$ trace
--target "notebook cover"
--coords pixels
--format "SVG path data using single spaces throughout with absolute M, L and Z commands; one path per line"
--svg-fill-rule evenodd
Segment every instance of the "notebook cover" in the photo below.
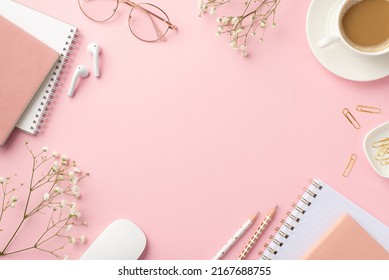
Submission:
M 260 260 L 293 260 L 302 259 L 305 254 L 317 244 L 318 240 L 328 232 L 328 231 L 340 217 L 346 213 L 352 217 L 360 226 L 384 248 L 389 252 L 389 227 L 362 208 L 344 196 L 322 180 L 314 179 L 299 198 L 280 226 L 276 228 L 276 232 L 260 256 Z
M 59 54 L 43 43 L 11 22 L 0 16 L 0 110 L 0 146 L 4 144 L 14 128 L 18 120 L 39 88 L 51 69 L 58 59 Z
M 372 237 L 348 214 L 343 214 L 327 232 L 320 239 L 302 259 L 319 260 L 389 260 L 389 253 Z
M 11 0 L 0 0 L 0 15 L 7 19 L 47 45 L 60 54 L 60 58 L 56 64 L 47 76 L 40 88 L 31 101 L 16 125 L 16 127 L 28 133 L 36 134 L 44 121 L 44 114 L 51 106 L 50 100 L 54 97 L 54 93 L 57 89 L 57 86 L 61 84 L 61 75 L 64 75 L 68 68 L 67 58 L 73 54 L 74 49 L 72 49 L 73 44 L 77 42 L 76 38 L 77 34 L 77 27 L 74 26 L 24 5 Z

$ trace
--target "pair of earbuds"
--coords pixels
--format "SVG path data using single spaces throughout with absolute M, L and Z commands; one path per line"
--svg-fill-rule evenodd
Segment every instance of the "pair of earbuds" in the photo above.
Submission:
M 74 94 L 75 88 L 78 78 L 84 78 L 88 76 L 89 76 L 89 71 L 87 67 L 83 65 L 78 65 L 73 75 L 69 89 L 68 94 L 69 97 L 72 97 Z M 87 51 L 91 54 L 93 55 L 94 74 L 96 77 L 100 77 L 100 71 L 99 54 L 101 50 L 99 45 L 97 43 L 93 42 L 87 46 Z

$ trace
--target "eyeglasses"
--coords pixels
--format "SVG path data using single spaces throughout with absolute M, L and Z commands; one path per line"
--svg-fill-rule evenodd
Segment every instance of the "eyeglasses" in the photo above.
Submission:
M 165 40 L 165 36 L 169 29 L 176 30 L 176 26 L 171 23 L 167 14 L 161 8 L 149 3 L 142 3 L 138 4 L 128 0 L 78 0 L 79 7 L 86 17 L 96 22 L 105 22 L 111 19 L 116 13 L 118 9 L 119 3 L 127 4 L 131 9 L 128 20 L 128 26 L 133 35 L 140 40 L 147 42 L 153 42 Z

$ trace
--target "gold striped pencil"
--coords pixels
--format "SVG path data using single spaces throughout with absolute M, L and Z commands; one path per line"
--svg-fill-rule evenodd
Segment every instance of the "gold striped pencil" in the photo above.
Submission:
M 263 220 L 261 224 L 251 238 L 241 253 L 238 258 L 238 260 L 242 260 L 246 258 L 247 255 L 250 250 L 254 245 L 260 236 L 266 228 L 268 224 L 271 220 L 278 206 L 277 206 L 271 210 L 266 216 L 264 220 Z

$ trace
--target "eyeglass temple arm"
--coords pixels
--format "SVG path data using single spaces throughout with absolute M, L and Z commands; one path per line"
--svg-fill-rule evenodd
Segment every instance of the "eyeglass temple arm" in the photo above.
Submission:
M 159 40 L 163 40 L 166 38 L 163 38 L 163 35 L 157 24 L 156 24 L 154 19 L 151 14 L 150 15 L 147 11 L 146 13 L 150 19 L 152 23 L 154 30 L 155 31 L 157 36 L 159 37 L 157 38 L 162 38 Z
M 163 35 L 157 24 L 155 23 L 155 19 L 151 13 L 146 9 L 137 5 L 134 3 L 136 6 L 132 7 L 134 8 L 138 8 L 142 10 L 149 18 L 153 26 L 155 32 L 159 39 L 164 41 Z
M 167 21 L 159 16 L 142 7 L 131 1 L 127 0 L 119 0 L 119 2 L 124 3 L 134 8 L 136 7 L 141 9 L 153 16 L 169 25 L 169 28 L 174 30 L 178 28 L 173 24 L 171 22 Z

